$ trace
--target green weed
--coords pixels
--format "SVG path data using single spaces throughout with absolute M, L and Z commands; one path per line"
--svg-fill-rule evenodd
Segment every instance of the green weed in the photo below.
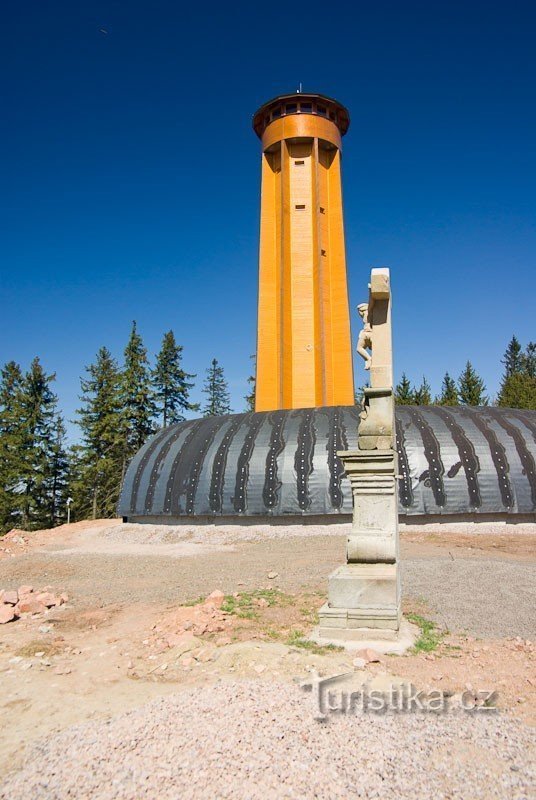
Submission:
M 408 620 L 419 626 L 421 630 L 421 634 L 411 649 L 411 653 L 428 652 L 435 651 L 441 643 L 443 636 L 442 632 L 438 630 L 435 623 L 417 614 L 406 614 Z

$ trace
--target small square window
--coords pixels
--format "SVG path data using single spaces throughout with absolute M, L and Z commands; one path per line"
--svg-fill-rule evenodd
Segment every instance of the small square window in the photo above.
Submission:
M 295 207 L 297 209 L 305 209 L 305 204 L 296 204 Z
M 321 255 L 324 256 L 326 256 L 326 250 L 322 249 L 321 251 Z
M 319 207 L 319 210 L 321 214 L 325 214 L 325 208 L 323 207 Z
M 295 163 L 295 165 L 304 165 L 305 163 L 305 161 L 303 160 L 296 160 Z
M 297 103 L 292 103 L 294 104 L 287 104 L 285 108 L 285 110 L 287 114 L 296 113 L 298 108 Z

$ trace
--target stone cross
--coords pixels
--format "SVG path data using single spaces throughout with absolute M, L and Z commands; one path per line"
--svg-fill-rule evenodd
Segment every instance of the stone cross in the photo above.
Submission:
M 362 641 L 385 642 L 384 651 L 394 651 L 401 647 L 400 627 L 401 623 L 398 520 L 397 457 L 395 442 L 391 317 L 391 297 L 389 268 L 371 270 L 368 302 L 357 307 L 365 325 L 359 336 L 357 350 L 364 357 L 370 376 L 370 386 L 365 388 L 359 428 L 357 450 L 339 452 L 352 488 L 353 508 L 352 529 L 347 541 L 347 563 L 334 571 L 329 578 L 328 601 L 320 610 L 315 639 L 320 642 L 334 642 L 349 646 Z

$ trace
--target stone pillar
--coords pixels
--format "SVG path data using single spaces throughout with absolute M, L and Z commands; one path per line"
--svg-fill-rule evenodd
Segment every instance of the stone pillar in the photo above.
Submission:
M 319 625 L 314 635 L 315 641 L 348 644 L 380 640 L 395 641 L 400 639 L 401 617 L 398 520 L 397 457 L 395 439 L 392 352 L 390 275 L 388 269 L 373 269 L 369 286 L 369 302 L 358 307 L 365 323 L 358 342 L 358 350 L 366 360 L 371 385 L 365 389 L 359 429 L 357 450 L 339 452 L 352 488 L 353 506 L 352 530 L 347 540 L 347 563 L 334 571 L 329 578 L 328 601 L 319 611 Z M 365 351 L 371 349 L 371 356 Z

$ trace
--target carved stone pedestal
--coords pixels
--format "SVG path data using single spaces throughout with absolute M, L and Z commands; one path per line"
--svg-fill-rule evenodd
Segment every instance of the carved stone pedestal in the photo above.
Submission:
M 347 564 L 336 569 L 329 577 L 328 601 L 319 611 L 319 625 L 314 638 L 345 641 L 358 641 L 362 639 L 387 639 L 396 640 L 401 623 L 400 598 L 400 580 L 398 558 L 398 519 L 395 466 L 395 453 L 391 450 L 339 452 L 351 483 L 353 498 L 353 526 L 347 541 Z

